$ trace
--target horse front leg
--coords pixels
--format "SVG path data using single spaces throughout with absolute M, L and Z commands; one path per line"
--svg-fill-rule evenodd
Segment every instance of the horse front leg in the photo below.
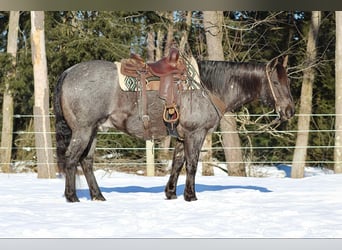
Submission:
M 184 199 L 187 201 L 193 201 L 197 200 L 195 188 L 195 179 L 200 151 L 207 133 L 206 129 L 201 131 L 194 131 L 186 136 L 185 141 L 184 149 L 186 162 L 186 182 L 184 192 Z
M 185 161 L 184 152 L 184 143 L 179 141 L 178 140 L 174 150 L 172 165 L 171 173 L 167 184 L 165 188 L 165 194 L 168 200 L 169 199 L 175 199 L 177 198 L 176 191 L 178 178 Z

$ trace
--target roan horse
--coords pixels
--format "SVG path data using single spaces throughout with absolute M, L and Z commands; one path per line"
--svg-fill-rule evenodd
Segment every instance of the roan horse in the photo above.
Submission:
M 57 162 L 59 167 L 65 173 L 65 197 L 68 202 L 79 202 L 76 192 L 75 178 L 77 166 L 80 163 L 87 181 L 92 200 L 105 200 L 100 190 L 93 172 L 93 160 L 96 143 L 96 135 L 99 127 L 113 127 L 130 135 L 140 138 L 144 138 L 144 128 L 139 109 L 139 96 L 134 92 L 122 91 L 118 83 L 118 71 L 115 64 L 107 61 L 90 61 L 77 64 L 64 71 L 60 76 L 55 89 L 54 108 L 56 119 Z M 290 90 L 286 69 L 282 64 L 277 62 L 268 67 L 264 64 L 237 63 L 214 61 L 201 61 L 199 65 L 202 89 L 180 91 L 177 103 L 179 110 L 179 123 L 176 129 L 182 140 L 177 140 L 174 151 L 171 174 L 165 188 L 166 199 L 177 199 L 176 192 L 177 181 L 184 162 L 186 169 L 186 183 L 184 191 L 184 200 L 189 201 L 197 200 L 195 190 L 195 177 L 200 151 L 206 135 L 215 130 L 224 112 L 236 110 L 241 106 L 258 98 L 269 105 L 274 107 L 281 120 L 286 120 L 294 116 L 294 105 Z M 163 113 L 163 101 L 159 97 L 156 91 L 147 91 L 147 112 L 150 118 L 150 133 L 155 140 L 168 136 L 162 117 Z

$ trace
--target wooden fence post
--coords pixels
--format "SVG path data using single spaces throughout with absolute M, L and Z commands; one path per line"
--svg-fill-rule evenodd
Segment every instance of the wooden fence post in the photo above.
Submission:
M 154 176 L 155 174 L 154 154 L 154 141 L 153 139 L 151 140 L 147 140 L 146 143 L 146 170 L 147 176 Z

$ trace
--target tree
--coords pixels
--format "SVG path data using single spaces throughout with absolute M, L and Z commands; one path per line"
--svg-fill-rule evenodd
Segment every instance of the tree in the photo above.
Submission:
M 305 67 L 303 75 L 303 81 L 301 91 L 301 95 L 299 115 L 298 122 L 298 131 L 296 141 L 296 147 L 294 153 L 291 174 L 291 178 L 300 178 L 304 177 L 304 171 L 305 163 L 307 152 L 307 148 L 309 136 L 310 122 L 310 115 L 312 111 L 312 101 L 313 85 L 315 77 L 315 70 L 313 66 L 315 64 L 317 52 L 317 44 L 318 32 L 321 20 L 321 11 L 312 11 L 311 22 L 309 30 L 307 37 L 307 46 L 305 62 Z
M 245 168 L 243 162 L 242 158 L 242 154 L 240 148 L 241 147 L 239 135 L 236 131 L 236 121 L 234 116 L 229 115 L 223 117 L 220 123 L 221 131 L 228 131 L 231 133 L 225 133 L 222 135 L 223 139 L 223 144 L 225 148 L 225 153 L 226 161 L 228 162 L 227 166 L 228 174 L 234 176 L 246 176 Z M 222 41 L 223 31 L 222 33 L 223 19 L 223 11 L 203 11 L 203 20 L 204 28 L 206 32 L 206 36 L 208 55 L 208 60 L 224 60 L 224 56 L 223 52 Z M 212 175 L 213 171 L 211 167 L 203 165 L 203 171 L 205 175 Z M 210 149 L 212 141 L 211 135 L 208 135 L 203 146 Z M 202 156 L 205 160 L 210 161 L 211 154 L 211 150 L 208 150 L 206 154 Z
M 18 34 L 19 22 L 19 11 L 10 11 L 9 25 L 7 47 L 7 53 L 12 56 L 12 68 L 7 74 L 4 93 L 3 96 L 3 118 L 1 142 L 1 152 L 0 163 L 3 164 L 1 168 L 3 172 L 10 172 L 11 170 L 10 166 L 12 149 L 13 133 L 13 96 L 11 89 L 10 81 L 15 78 L 15 74 L 17 47 Z
M 335 85 L 335 108 L 336 112 L 335 125 L 335 139 L 334 160 L 335 164 L 334 165 L 334 169 L 335 173 L 342 173 L 342 11 L 336 11 L 336 39 L 335 62 L 335 78 L 336 76 Z
M 34 74 L 34 96 L 35 100 L 34 109 L 34 125 L 38 170 L 38 178 L 55 178 L 56 176 L 55 164 L 53 162 L 53 157 L 51 136 L 50 129 L 49 106 L 49 88 L 47 70 L 46 51 L 45 53 L 44 15 L 44 11 L 31 11 L 31 37 L 32 59 Z
M 128 57 L 131 49 L 147 58 L 153 58 L 147 55 L 147 33 L 152 31 L 154 49 L 153 56 L 159 55 L 152 60 L 156 60 L 164 55 L 164 50 L 167 38 L 167 30 L 170 23 L 164 11 L 53 11 L 45 13 L 45 27 L 46 49 L 51 97 L 56 79 L 65 69 L 79 62 L 96 59 L 115 61 Z M 289 54 L 289 75 L 291 79 L 291 89 L 295 102 L 300 99 L 303 76 L 303 64 L 306 52 L 307 34 L 312 12 L 296 11 L 224 11 L 223 35 L 222 43 L 225 60 L 240 61 L 260 61 L 265 62 L 281 54 Z M 30 11 L 20 12 L 17 59 L 15 81 L 9 81 L 14 103 L 14 114 L 27 115 L 13 119 L 13 137 L 12 162 L 31 159 L 37 152 L 22 150 L 34 147 L 34 134 L 28 131 L 29 124 L 33 121 L 29 118 L 34 106 L 32 61 L 30 43 Z M 257 120 L 262 125 L 271 121 L 272 117 L 266 116 L 261 120 L 254 119 L 254 114 L 263 114 L 270 109 L 257 102 L 245 106 L 236 116 L 244 161 L 251 158 L 253 162 L 275 163 L 292 161 L 296 134 L 291 132 L 297 129 L 297 117 L 279 126 L 276 130 L 289 130 L 289 134 L 281 136 L 274 136 L 272 131 L 256 132 L 253 124 L 243 124 L 247 108 L 251 121 Z M 315 66 L 315 82 L 313 86 L 312 113 L 319 114 L 335 114 L 335 99 L 330 97 L 335 94 L 335 12 L 325 11 L 322 15 L 322 23 L 319 28 L 325 32 L 319 32 L 318 62 Z M 334 133 L 335 116 L 315 116 L 310 119 L 310 130 L 316 130 L 309 133 L 308 149 L 306 161 L 316 162 L 325 167 L 333 167 L 334 149 Z M 173 13 L 173 38 L 181 49 L 183 42 L 183 32 L 189 32 L 187 49 L 199 60 L 207 56 L 206 38 L 203 27 L 203 13 L 199 11 L 188 12 L 178 11 Z M 98 155 L 110 153 L 114 150 L 124 157 L 144 162 L 144 151 L 140 150 L 131 151 L 120 148 L 144 147 L 145 141 L 124 135 L 113 133 L 108 134 L 98 133 Z M 9 65 L 6 51 L 8 32 L 9 12 L 0 11 L 0 54 L 0 105 L 3 106 L 3 96 Z M 213 156 L 220 161 L 230 161 L 222 150 L 213 150 Z M 213 145 L 218 145 L 222 140 L 221 135 L 213 134 Z M 185 30 L 185 18 L 190 15 L 190 25 Z M 227 130 L 221 124 L 221 131 Z M 158 157 L 161 150 L 156 151 Z M 225 143 L 230 148 L 231 143 Z M 27 136 L 30 144 L 26 143 Z
M 205 32 L 207 45 L 208 57 L 209 60 L 224 60 L 224 57 L 222 43 L 222 35 L 223 15 L 223 11 L 203 11 L 203 24 Z M 202 175 L 214 175 L 213 167 L 207 163 L 212 161 L 212 152 L 211 148 L 212 144 L 212 135 L 208 134 L 205 139 L 203 146 L 207 150 L 201 153 L 201 158 L 203 162 L 202 171 Z

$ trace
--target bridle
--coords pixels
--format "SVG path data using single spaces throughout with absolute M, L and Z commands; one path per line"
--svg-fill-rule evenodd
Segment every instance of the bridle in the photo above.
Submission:
M 270 126 L 275 124 L 279 125 L 281 121 L 280 109 L 279 111 L 278 108 L 279 107 L 280 107 L 278 98 L 275 93 L 273 80 L 272 82 L 271 77 L 272 76 L 270 76 L 276 68 L 276 67 L 278 63 L 278 58 L 276 58 L 276 61 L 273 67 L 271 69 L 270 66 L 271 61 L 266 64 L 266 70 L 265 68 L 267 79 L 272 96 L 274 100 L 275 111 L 278 115 L 278 117 L 272 121 L 269 125 Z M 286 57 L 284 64 L 283 62 L 283 66 L 287 64 L 287 59 Z

